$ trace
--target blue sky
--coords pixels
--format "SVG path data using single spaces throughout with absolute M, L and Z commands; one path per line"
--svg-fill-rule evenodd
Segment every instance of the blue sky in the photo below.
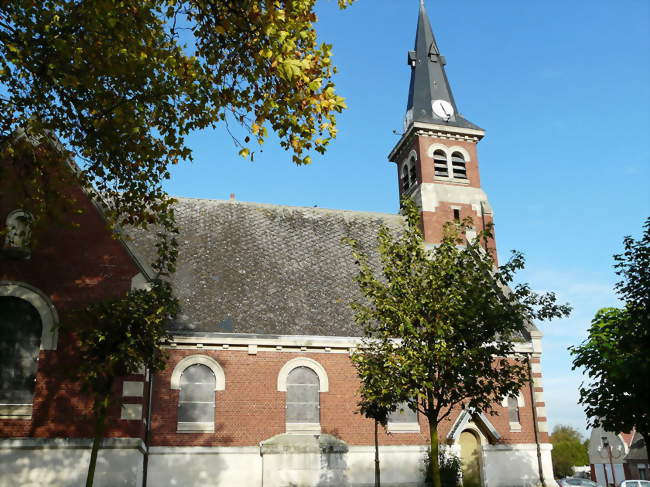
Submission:
M 512 248 L 525 252 L 528 269 L 520 276 L 538 290 L 553 290 L 576 308 L 571 318 L 540 325 L 544 338 L 545 393 L 550 424 L 570 424 L 585 431 L 585 418 L 576 400 L 581 374 L 571 371 L 567 346 L 580 343 L 597 308 L 617 304 L 612 288 L 616 278 L 612 269 L 612 254 L 621 251 L 623 235 L 639 235 L 643 221 L 650 213 L 650 4 L 645 0 L 547 0 L 543 2 L 465 0 L 425 2 L 440 49 L 447 59 L 447 73 L 461 114 L 488 131 L 478 148 L 482 182 L 495 213 L 497 243 L 502 260 Z M 419 0 L 360 0 L 346 11 L 338 11 L 335 0 L 320 0 L 318 30 L 323 41 L 334 44 L 334 60 L 338 67 L 337 91 L 346 98 L 349 108 L 339 119 L 339 136 L 326 154 L 307 167 L 294 167 L 289 156 L 270 139 L 252 163 L 239 157 L 225 131 L 203 132 L 190 138 L 196 162 L 176 167 L 167 188 L 173 195 L 225 199 L 233 192 L 238 200 L 302 206 L 311 206 L 395 213 L 398 205 L 395 169 L 386 157 L 398 138 L 392 130 L 401 131 L 410 76 L 405 54 L 413 45 Z

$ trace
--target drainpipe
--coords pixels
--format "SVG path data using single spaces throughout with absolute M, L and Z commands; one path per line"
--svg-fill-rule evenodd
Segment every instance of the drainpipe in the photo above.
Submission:
M 145 437 L 145 450 L 143 460 L 143 480 L 142 487 L 147 487 L 148 469 L 149 450 L 151 439 L 151 421 L 153 405 L 152 399 L 154 380 L 154 376 L 150 369 L 148 370 L 149 380 L 149 385 L 146 422 Z
M 531 396 L 533 416 L 533 426 L 536 445 L 539 477 L 542 487 L 547 487 L 543 473 L 542 457 L 541 452 L 541 447 L 539 439 L 538 422 L 536 407 L 536 403 L 534 391 L 532 365 L 532 354 L 529 354 L 528 366 L 530 378 L 529 387 Z

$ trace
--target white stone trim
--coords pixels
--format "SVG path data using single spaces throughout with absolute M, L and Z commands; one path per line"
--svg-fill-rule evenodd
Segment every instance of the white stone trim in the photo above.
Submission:
M 421 431 L 419 422 L 403 423 L 398 423 L 388 422 L 386 428 L 389 433 L 418 433 Z
M 286 425 L 286 433 L 307 434 L 317 434 L 321 433 L 321 427 L 320 423 L 291 423 L 287 422 Z
M 32 413 L 32 403 L 28 404 L 0 404 L 0 419 L 16 419 L 27 420 L 31 419 Z
M 522 427 L 520 422 L 509 422 L 510 433 L 511 432 L 520 432 L 522 431 Z
M 141 272 L 131 278 L 131 290 L 151 290 L 151 283 L 149 279 Z
M 43 292 L 36 288 L 25 283 L 13 281 L 0 281 L 0 297 L 14 297 L 22 299 L 30 303 L 38 312 L 41 320 L 42 328 L 40 347 L 41 350 L 56 350 L 58 338 L 58 327 L 59 319 L 56 309 L 50 300 Z
M 122 397 L 143 397 L 144 387 L 144 383 L 141 381 L 124 381 L 123 384 Z
M 0 451 L 5 450 L 16 450 L 20 449 L 29 450 L 47 450 L 70 449 L 90 449 L 94 440 L 86 438 L 25 438 L 0 438 Z M 143 452 L 146 450 L 144 442 L 138 438 L 118 438 L 102 438 L 101 449 L 137 449 Z
M 142 404 L 121 404 L 121 413 L 120 420 L 142 420 L 142 411 L 143 407 Z
M 525 402 L 523 392 L 521 389 L 516 397 L 517 399 L 517 404 L 519 408 L 523 408 L 525 406 Z M 508 400 L 509 396 L 507 396 L 503 398 L 501 405 L 506 408 L 508 407 Z
M 180 390 L 180 382 L 181 376 L 184 370 L 191 365 L 200 364 L 209 367 L 213 372 L 215 376 L 215 391 L 225 390 L 225 374 L 220 364 L 215 360 L 213 358 L 206 355 L 200 355 L 191 355 L 184 358 L 177 363 L 172 373 L 170 384 L 171 389 Z
M 177 433 L 214 433 L 214 422 L 177 422 Z
M 305 367 L 309 368 L 315 372 L 319 379 L 319 392 L 329 392 L 329 383 L 327 373 L 321 364 L 314 360 L 306 357 L 297 357 L 286 362 L 279 372 L 277 382 L 277 391 L 287 392 L 287 379 L 290 371 L 298 367 Z
M 212 447 L 172 446 L 154 446 L 149 449 L 149 455 L 172 455 L 181 454 L 200 455 L 205 454 L 209 455 L 220 454 L 260 454 L 260 446 L 254 446 L 227 447 L 221 446 Z

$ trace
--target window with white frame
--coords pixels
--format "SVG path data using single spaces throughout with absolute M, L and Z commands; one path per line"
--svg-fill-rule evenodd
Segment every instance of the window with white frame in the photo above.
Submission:
M 320 393 L 329 392 L 329 382 L 327 374 L 322 365 L 314 360 L 306 357 L 298 357 L 287 361 L 278 373 L 278 385 L 277 390 L 285 392 L 286 416 L 286 432 L 305 433 L 315 433 L 320 432 Z
M 176 364 L 172 373 L 170 384 L 172 390 L 179 390 L 178 417 L 177 432 L 214 432 L 216 396 L 215 391 L 221 391 L 226 389 L 225 372 L 219 363 L 209 355 L 196 354 L 186 356 Z
M 449 146 L 437 143 L 431 145 L 428 150 L 428 155 L 433 159 L 435 179 L 447 179 L 451 181 L 465 184 L 469 183 L 467 165 L 470 160 L 470 156 L 466 149 L 460 146 Z
M 502 403 L 502 407 L 507 408 L 508 419 L 511 432 L 521 432 L 521 423 L 520 412 L 524 405 L 524 401 L 523 394 L 520 393 L 516 396 L 512 396 L 505 398 Z
M 0 404 L 6 405 L 23 406 L 28 406 L 32 404 L 42 331 L 42 324 L 38 310 L 26 300 L 11 296 L 0 296 Z
M 215 417 L 215 388 L 216 380 L 215 375 L 211 369 L 205 365 L 195 364 L 187 367 L 182 373 L 180 379 L 180 391 L 178 409 L 178 431 L 192 431 L 213 432 Z
M 40 350 L 56 350 L 58 337 L 58 316 L 55 308 L 44 293 L 28 284 L 15 281 L 0 281 L 0 417 L 15 419 L 31 419 L 32 407 Z
M 400 402 L 397 406 L 396 410 L 389 414 L 387 428 L 388 432 L 393 433 L 405 433 L 418 432 L 420 431 L 417 413 L 418 412 L 410 407 L 407 402 Z
M 4 244 L 4 253 L 12 257 L 27 258 L 30 256 L 31 238 L 33 219 L 31 214 L 23 210 L 13 210 L 6 218 L 6 229 Z
M 294 424 L 320 424 L 320 397 L 319 392 L 320 386 L 318 376 L 312 369 L 303 366 L 295 368 L 289 372 L 287 379 L 286 408 L 286 422 Z

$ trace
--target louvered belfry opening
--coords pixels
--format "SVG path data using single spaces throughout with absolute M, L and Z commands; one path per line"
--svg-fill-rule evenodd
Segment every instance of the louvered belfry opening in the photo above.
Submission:
M 439 177 L 449 177 L 448 165 L 447 156 L 445 152 L 441 150 L 436 150 L 433 155 L 434 163 L 435 175 Z
M 319 392 L 320 384 L 319 379 L 316 373 L 311 369 L 307 367 L 297 367 L 288 374 L 287 381 L 286 410 L 286 423 L 320 423 L 320 418 Z
M 402 191 L 405 192 L 410 188 L 410 184 L 411 178 L 408 163 L 404 163 L 402 167 L 401 178 L 401 183 Z
M 467 179 L 466 161 L 463 155 L 459 152 L 454 152 L 452 155 L 452 161 L 453 177 L 461 179 Z
M 200 364 L 196 364 L 188 367 L 183 371 L 180 381 L 180 392 L 178 418 L 179 428 L 187 430 L 213 428 L 215 417 L 215 386 L 216 380 L 213 371 L 207 366 Z
M 413 156 L 409 159 L 410 173 L 410 185 L 413 186 L 417 183 L 416 159 L 414 156 Z

